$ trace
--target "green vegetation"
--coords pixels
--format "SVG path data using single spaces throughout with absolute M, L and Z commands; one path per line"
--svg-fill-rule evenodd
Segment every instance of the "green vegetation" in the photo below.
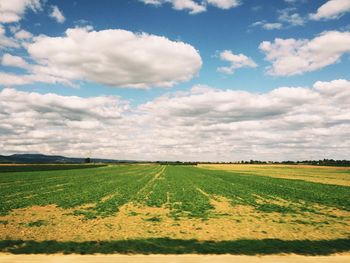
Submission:
M 44 225 L 47 223 L 43 220 L 36 220 L 38 221 L 33 221 L 28 223 L 27 226 L 30 227 L 39 227 Z
M 350 192 L 350 187 L 344 186 L 322 184 L 297 180 L 293 180 L 260 176 L 220 171 L 209 170 L 194 168 L 189 169 L 192 180 L 204 191 L 210 194 L 222 195 L 232 200 L 232 202 L 238 204 L 260 206 L 261 202 L 270 204 L 274 200 L 278 202 L 280 199 L 289 201 L 298 204 L 314 205 L 316 204 L 339 208 L 350 211 L 350 201 L 348 197 Z M 277 210 L 281 209 L 276 206 Z
M 153 217 L 149 218 L 145 218 L 144 220 L 146 221 L 153 222 L 161 222 L 161 218 L 157 217 Z
M 7 239 L 0 241 L 0 251 L 15 253 L 210 253 L 255 254 L 292 253 L 314 255 L 350 251 L 349 229 L 350 207 L 350 186 L 320 183 L 261 175 L 256 175 L 252 172 L 216 170 L 187 165 L 161 165 L 157 164 L 139 165 L 122 165 L 94 166 L 87 169 L 63 169 L 64 165 L 55 170 L 35 170 L 20 172 L 21 171 L 0 173 L 0 233 Z M 55 241 L 36 242 L 47 236 L 48 232 L 63 226 L 64 237 Z M 224 242 L 222 237 L 230 238 L 238 232 L 240 236 Z M 299 240 L 307 234 L 313 240 Z M 74 231 L 83 225 L 84 232 Z M 309 167 L 299 168 L 307 174 Z M 93 240 L 97 232 L 104 234 Z M 71 230 L 72 234 L 66 239 L 67 231 Z M 79 239 L 86 231 L 89 235 Z M 298 237 L 294 236 L 295 231 L 300 231 Z M 164 227 L 169 227 L 164 236 Z M 205 238 L 202 240 L 193 239 L 199 237 Z M 121 232 L 120 236 L 111 235 Z M 57 205 L 60 209 L 49 205 Z M 41 214 L 49 213 L 46 217 Z M 14 211 L 20 208 L 29 208 Z
M 0 213 L 4 214 L 13 209 L 38 205 L 42 206 L 50 204 L 55 204 L 63 208 L 69 208 L 90 203 L 97 203 L 94 211 L 101 215 L 109 215 L 115 213 L 119 207 L 127 202 L 135 196 L 142 187 L 153 177 L 156 172 L 160 170 L 161 166 L 137 165 L 132 166 L 126 165 L 117 165 L 86 169 L 47 171 L 17 172 L 9 173 L 4 173 L 0 175 Z M 103 198 L 110 195 L 108 200 Z
M 318 241 L 304 240 L 292 240 L 288 241 L 276 239 L 223 241 L 217 242 L 211 241 L 183 240 L 163 238 L 152 238 L 154 239 L 109 241 L 71 242 L 43 241 L 44 242 L 13 240 L 8 240 L 0 241 L 0 251 L 17 254 L 50 253 L 59 253 L 70 254 L 74 253 L 83 254 L 93 254 L 97 253 L 108 254 L 112 253 L 135 254 L 186 254 L 190 253 L 201 254 L 227 254 L 264 255 L 280 253 L 290 253 L 306 255 L 329 255 L 335 253 L 346 252 L 350 250 L 350 239 L 322 240 Z
M 33 165 L 30 164 L 26 165 L 0 165 L 0 173 L 9 172 L 24 172 L 41 171 L 62 170 L 79 169 L 90 168 L 94 168 L 106 166 L 103 164 L 93 164 L 89 165 L 75 164 L 70 164 L 50 165 L 44 165 L 46 164 L 40 165 Z
M 8 223 L 8 221 L 6 220 L 0 220 L 0 225 L 7 225 Z
M 296 212 L 297 207 L 304 206 L 306 210 L 315 205 L 321 205 L 350 211 L 350 186 L 329 185 L 303 181 L 252 175 L 213 170 L 208 170 L 190 166 L 131 165 L 116 165 L 86 169 L 3 173 L 0 177 L 1 204 L 0 213 L 7 213 L 12 209 L 37 205 L 57 204 L 61 208 L 69 208 L 87 204 L 95 204 L 89 208 L 77 210 L 75 214 L 85 214 L 89 219 L 98 216 L 108 216 L 117 212 L 119 207 L 128 202 L 135 202 L 151 206 L 159 207 L 163 206 L 170 208 L 172 217 L 186 216 L 206 218 L 212 208 L 209 197 L 218 196 L 226 197 L 233 204 L 248 205 L 253 206 L 262 211 L 292 213 Z M 287 201 L 290 205 L 280 204 L 280 200 Z

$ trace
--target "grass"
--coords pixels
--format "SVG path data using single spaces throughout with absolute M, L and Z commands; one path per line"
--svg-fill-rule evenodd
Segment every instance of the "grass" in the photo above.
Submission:
M 33 221 L 28 223 L 27 226 L 30 227 L 40 227 L 46 224 L 48 224 L 43 220 L 36 220 L 38 221 Z
M 101 164 L 61 164 L 57 165 L 53 164 L 47 165 L 46 164 L 40 165 L 32 165 L 28 164 L 30 165 L 0 165 L 0 173 L 11 172 L 23 172 L 42 171 L 63 170 L 79 169 L 94 168 L 106 166 L 107 165 Z
M 271 254 L 275 253 L 328 254 L 337 252 L 350 251 L 349 236 L 350 186 L 322 183 L 255 174 L 253 170 L 249 172 L 206 169 L 202 167 L 175 165 L 110 165 L 99 167 L 94 166 L 87 169 L 45 170 L 17 171 L 0 173 L 0 232 L 7 239 L 0 241 L 0 251 L 15 253 L 59 253 L 188 253 Z M 72 242 L 63 240 L 35 242 L 36 235 L 41 235 L 40 240 L 56 227 L 64 227 L 74 223 L 75 228 L 83 227 L 88 230 L 83 239 L 78 231 L 70 234 Z M 240 231 L 238 238 L 249 237 L 249 239 L 237 239 L 233 236 L 228 241 L 218 240 L 196 240 L 197 235 L 215 237 L 235 234 L 235 228 L 247 228 L 247 233 Z M 304 240 L 285 240 L 278 238 L 281 231 L 292 237 L 291 232 L 300 231 L 298 238 L 306 236 Z M 92 241 L 88 238 L 96 236 L 93 231 L 104 231 L 110 238 L 104 241 Z M 123 224 L 130 225 L 131 230 L 141 234 L 130 237 Z M 164 235 L 164 226 L 170 227 L 169 236 Z M 118 235 L 112 231 L 119 231 L 123 240 L 114 240 Z M 307 174 L 311 168 L 305 167 L 303 173 Z M 300 175 L 301 171 L 299 166 L 296 173 Z M 251 239 L 258 235 L 260 240 Z M 292 166 L 287 173 L 292 174 Z M 96 226 L 105 225 L 106 229 Z M 40 207 L 49 207 L 40 211 Z M 34 241 L 25 241 L 30 237 Z M 46 218 L 41 213 L 48 213 Z M 99 236 L 97 240 L 105 240 Z
M 75 214 L 86 214 L 89 219 L 98 216 L 110 216 L 117 212 L 120 206 L 129 202 L 135 202 L 150 206 L 160 207 L 164 206 L 170 208 L 172 217 L 207 217 L 213 207 L 210 201 L 211 196 L 218 195 L 229 199 L 232 204 L 251 205 L 262 211 L 294 213 L 299 209 L 320 205 L 350 211 L 350 187 L 337 185 L 330 185 L 304 181 L 237 173 L 233 172 L 209 170 L 188 166 L 131 165 L 119 165 L 96 168 L 69 170 L 20 172 L 5 173 L 0 175 L 0 190 L 2 194 L 0 198 L 0 213 L 5 214 L 13 209 L 37 205 L 42 206 L 56 203 L 59 207 L 68 208 L 92 204 L 94 206 L 84 209 L 78 209 Z M 288 205 L 279 203 L 279 199 L 291 203 Z
M 0 225 L 7 225 L 8 223 L 8 221 L 6 220 L 0 220 Z
M 147 218 L 143 219 L 146 221 L 153 222 L 160 222 L 163 220 L 161 218 L 157 217 L 152 217 L 151 218 Z
M 346 252 L 350 250 L 350 239 L 342 239 L 314 241 L 306 240 L 288 241 L 276 239 L 254 240 L 241 240 L 214 242 L 212 241 L 182 240 L 165 238 L 154 238 L 152 239 L 130 240 L 111 241 L 69 242 L 43 241 L 41 242 L 33 241 L 9 240 L 0 241 L 0 251 L 9 253 L 18 254 L 60 253 L 69 254 L 75 253 L 80 254 L 109 254 L 113 253 L 130 254 L 226 254 L 249 255 L 266 255 L 280 253 L 290 253 L 304 255 L 328 255 L 338 253 Z
M 4 173 L 0 175 L 0 213 L 5 214 L 14 209 L 36 205 L 43 206 L 50 204 L 56 204 L 60 207 L 69 208 L 90 203 L 96 203 L 96 207 L 90 212 L 94 212 L 99 215 L 106 216 L 117 212 L 119 207 L 127 202 L 153 177 L 155 172 L 159 170 L 161 166 L 134 165 L 136 166 L 120 165 L 86 169 L 43 171 L 19 172 Z M 116 194 L 111 198 L 105 201 L 103 197 Z

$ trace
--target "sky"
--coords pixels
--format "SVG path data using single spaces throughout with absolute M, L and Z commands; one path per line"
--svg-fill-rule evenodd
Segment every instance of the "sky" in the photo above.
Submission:
M 136 160 L 223 161 L 260 160 L 350 159 L 350 0 L 109 0 L 0 0 L 0 154 L 31 153 L 56 154 L 75 157 L 93 157 Z

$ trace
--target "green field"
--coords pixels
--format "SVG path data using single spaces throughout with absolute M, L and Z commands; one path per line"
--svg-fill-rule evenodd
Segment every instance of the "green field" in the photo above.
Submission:
M 13 169 L 0 167 L 0 232 L 1 236 L 0 251 L 18 253 L 52 252 L 107 253 L 113 252 L 132 253 L 237 253 L 243 254 L 288 253 L 318 254 L 350 251 L 350 187 L 346 185 L 350 180 L 350 170 L 342 170 L 341 179 L 345 185 L 330 184 L 325 176 L 325 182 L 315 182 L 308 180 L 311 168 L 306 167 L 288 168 L 287 174 L 292 176 L 294 168 L 298 178 L 278 178 L 280 167 L 269 167 L 272 176 L 262 174 L 247 166 L 247 170 L 235 168 L 158 165 L 120 165 L 75 167 L 41 169 L 36 166 L 29 166 L 22 170 L 18 167 Z M 339 171 L 329 166 L 327 172 L 336 176 Z M 305 173 L 305 181 L 300 178 Z

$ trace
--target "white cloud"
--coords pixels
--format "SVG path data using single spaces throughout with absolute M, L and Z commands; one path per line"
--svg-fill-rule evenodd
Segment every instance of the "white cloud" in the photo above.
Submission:
M 141 1 L 145 3 L 145 4 L 160 5 L 165 1 L 163 0 L 139 0 Z
M 52 6 L 52 12 L 50 13 L 50 17 L 54 19 L 59 23 L 64 23 L 65 19 L 65 18 L 61 10 L 56 6 Z
M 246 67 L 253 68 L 257 67 L 257 65 L 252 59 L 248 57 L 243 54 L 233 54 L 232 51 L 227 50 L 223 50 L 219 55 L 221 60 L 229 62 L 231 64 L 227 67 L 219 67 L 218 70 L 219 71 L 223 73 L 229 74 L 233 74 L 236 69 L 242 68 Z
M 23 68 L 28 68 L 29 65 L 28 64 L 24 59 L 18 56 L 14 56 L 10 54 L 7 53 L 2 56 L 1 63 L 4 66 L 14 67 Z
M 348 12 L 350 12 L 350 1 L 348 0 L 329 0 L 324 4 L 320 7 L 318 9 L 316 13 L 310 15 L 310 18 L 314 20 L 323 20 L 336 19 Z
M 294 26 L 301 26 L 305 24 L 306 23 L 306 19 L 302 17 L 297 13 L 295 12 L 297 8 L 284 8 L 286 9 L 278 10 L 277 13 L 279 14 L 277 20 L 279 22 L 268 22 L 265 20 L 258 21 L 250 25 L 250 27 L 254 27 L 258 26 L 266 30 L 272 30 L 286 28 Z
M 350 82 L 343 80 L 338 80 L 328 83 L 324 81 L 323 86 L 330 85 L 334 88 L 342 91 L 342 102 L 338 97 L 322 92 L 317 88 L 304 88 L 282 87 L 267 93 L 257 94 L 243 91 L 227 90 L 215 90 L 206 88 L 201 92 L 170 96 L 164 96 L 141 106 L 141 110 L 151 115 L 157 127 L 152 131 L 162 131 L 157 134 L 158 141 L 164 148 L 164 154 L 181 156 L 181 151 L 186 157 L 191 155 L 193 159 L 206 160 L 272 159 L 302 159 L 331 157 L 332 158 L 345 158 L 344 152 L 338 148 L 349 150 L 350 144 L 349 130 L 343 130 L 350 127 L 350 116 L 347 106 L 350 102 Z M 321 85 L 315 83 L 315 87 Z
M 258 21 L 253 23 L 253 24 L 250 25 L 250 27 L 254 27 L 258 26 L 266 30 L 272 30 L 279 29 L 283 28 L 283 24 L 279 23 L 271 23 L 267 22 L 264 20 L 260 21 Z
M 87 28 L 75 28 L 66 30 L 66 35 L 62 37 L 51 37 L 43 35 L 33 38 L 31 42 L 24 45 L 35 64 L 28 66 L 29 75 L 22 75 L 7 74 L 6 80 L 2 79 L 0 83 L 6 83 L 11 84 L 9 80 L 14 80 L 13 86 L 32 81 L 55 83 L 59 82 L 71 85 L 76 81 L 90 81 L 105 85 L 119 87 L 145 88 L 152 87 L 171 87 L 177 83 L 189 80 L 197 74 L 203 63 L 197 50 L 190 45 L 182 42 L 172 41 L 167 38 L 143 33 L 136 34 L 125 30 L 113 30 L 91 31 Z M 1 44 L 1 33 L 0 35 L 0 46 Z
M 304 4 L 308 2 L 310 0 L 284 0 L 284 2 L 287 2 L 285 3 L 293 5 L 300 4 Z
M 283 87 L 264 93 L 254 93 L 236 90 L 219 90 L 205 86 L 196 86 L 189 92 L 175 93 L 159 97 L 135 108 L 119 98 L 112 96 L 103 96 L 92 98 L 85 98 L 52 94 L 43 94 L 5 89 L 0 92 L 0 146 L 3 153 L 26 152 L 38 152 L 76 156 L 83 156 L 91 151 L 94 156 L 123 159 L 176 160 L 201 160 L 222 161 L 248 159 L 280 160 L 287 159 L 334 158 L 341 159 L 345 158 L 350 149 L 350 80 L 335 80 L 328 82 L 316 82 L 311 88 L 301 87 Z
M 267 30 L 281 29 L 284 26 L 280 23 L 264 23 L 263 25 L 262 23 L 262 28 L 266 29 Z
M 199 4 L 192 0 L 172 0 L 172 4 L 174 9 L 179 10 L 189 10 L 190 15 L 191 14 L 195 14 L 200 13 L 206 11 L 206 7 L 203 5 Z
M 341 100 L 345 103 L 349 101 L 350 99 L 350 94 L 348 91 L 348 87 L 350 87 L 350 81 L 344 80 L 345 79 L 340 79 L 338 80 L 334 80 L 329 82 L 319 81 L 316 82 L 313 87 L 319 92 L 322 94 L 333 97 L 334 99 Z
M 265 41 L 261 43 L 259 47 L 266 55 L 266 60 L 272 63 L 272 66 L 268 68 L 268 74 L 279 76 L 287 76 L 300 74 L 317 70 L 338 62 L 343 55 L 350 52 L 350 32 L 327 31 L 310 40 L 306 39 L 277 39 L 273 42 Z
M 22 30 L 17 31 L 14 35 L 16 39 L 24 40 L 32 38 L 34 36 L 31 33 L 25 30 L 21 29 Z
M 0 72 L 0 86 L 13 86 L 30 84 L 35 83 L 48 83 L 52 84 L 59 83 L 69 86 L 74 86 L 72 83 L 60 77 L 51 76 L 47 74 L 41 73 L 35 74 L 29 73 L 31 74 L 20 75 L 12 73 Z M 26 69 L 30 69 L 31 66 L 27 66 Z
M 240 5 L 241 3 L 241 1 L 239 0 L 207 0 L 208 3 L 219 8 L 224 9 L 228 9 L 236 7 Z
M 192 0 L 139 0 L 142 2 L 146 4 L 150 4 L 152 5 L 159 6 L 166 3 L 170 3 L 175 10 L 188 10 L 190 14 L 195 14 L 199 13 L 204 12 L 206 11 L 206 7 L 205 5 L 201 3 L 197 3 L 196 1 Z
M 123 120 L 122 113 L 127 112 L 129 107 L 127 103 L 114 96 L 103 96 L 91 98 L 84 98 L 72 96 L 64 96 L 53 94 L 41 94 L 33 92 L 23 92 L 12 89 L 3 89 L 0 93 L 0 146 L 3 151 L 38 152 L 52 153 L 61 151 L 68 155 L 85 155 L 91 150 L 98 155 L 103 155 L 107 156 L 113 152 L 116 153 L 125 151 L 130 151 L 130 148 L 124 148 L 124 141 L 127 139 L 132 140 L 132 136 L 127 133 L 133 131 L 129 124 L 132 120 Z M 102 147 L 99 149 L 93 149 L 94 146 Z M 111 138 L 113 138 L 114 143 L 110 144 Z M 64 148 L 68 146 L 69 144 L 71 148 Z
M 0 23 L 8 23 L 19 22 L 22 18 L 26 11 L 27 10 L 29 9 L 33 11 L 37 11 L 41 9 L 41 1 L 39 0 L 1 0 L 0 3 Z
M 221 9 L 229 9 L 234 8 L 240 5 L 241 4 L 241 0 L 208 0 L 202 1 L 188 0 L 139 0 L 144 3 L 158 6 L 162 5 L 166 3 L 170 3 L 175 10 L 188 10 L 190 14 L 196 14 L 201 13 L 207 11 L 207 5 L 211 5 Z
M 287 24 L 293 26 L 301 26 L 305 24 L 305 19 L 299 15 L 300 14 L 293 12 L 297 9 L 293 8 L 285 8 L 287 9 L 279 10 L 279 15 L 278 19 L 279 21 Z
M 19 47 L 18 43 L 12 38 L 6 36 L 6 31 L 4 27 L 0 24 L 0 50 L 6 48 L 14 48 Z
M 15 74 L 8 73 L 2 72 L 0 70 L 0 85 L 6 86 L 19 85 L 23 85 L 31 83 L 31 80 L 27 77 L 29 76 L 19 76 Z

